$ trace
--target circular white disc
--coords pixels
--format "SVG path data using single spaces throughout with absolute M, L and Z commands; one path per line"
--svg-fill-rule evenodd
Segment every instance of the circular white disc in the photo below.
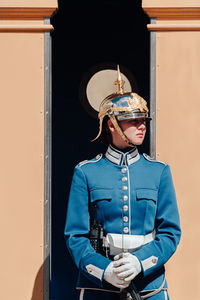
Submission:
M 94 74 L 90 79 L 87 85 L 86 92 L 89 103 L 96 111 L 99 111 L 99 107 L 101 102 L 109 95 L 116 92 L 116 87 L 115 82 L 117 78 L 117 70 L 105 69 Z M 131 85 L 129 81 L 126 76 L 122 73 L 121 74 L 122 80 L 126 81 L 125 82 L 124 87 L 124 92 L 131 92 Z

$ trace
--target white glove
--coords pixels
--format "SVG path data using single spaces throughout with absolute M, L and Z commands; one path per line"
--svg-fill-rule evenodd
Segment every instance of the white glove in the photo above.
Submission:
M 129 286 L 130 282 L 131 281 L 126 280 L 126 282 L 122 279 L 121 279 L 114 273 L 114 269 L 115 269 L 113 266 L 114 262 L 111 262 L 106 269 L 104 273 L 104 280 L 105 280 L 114 286 L 118 288 L 123 289 Z
M 114 272 L 117 276 L 119 279 L 123 279 L 125 282 L 129 282 L 135 278 L 141 271 L 141 265 L 138 259 L 135 255 L 131 255 L 133 254 L 126 252 L 128 253 L 122 253 L 114 257 Z

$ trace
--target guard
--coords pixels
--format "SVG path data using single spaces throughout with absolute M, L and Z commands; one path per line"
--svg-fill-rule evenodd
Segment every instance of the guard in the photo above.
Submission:
M 110 95 L 102 101 L 99 111 L 100 126 L 97 138 L 108 145 L 105 155 L 98 155 L 93 159 L 78 164 L 75 168 L 70 192 L 65 230 L 65 237 L 68 248 L 79 271 L 77 286 L 80 291 L 80 300 L 100 300 L 138 299 L 165 300 L 169 299 L 164 265 L 174 253 L 179 242 L 181 234 L 177 204 L 170 168 L 167 164 L 153 159 L 146 154 L 140 155 L 137 148 L 143 142 L 146 131 L 146 122 L 150 120 L 146 101 L 136 93 L 125 93 L 122 76 L 118 67 L 116 85 L 117 89 L 116 93 Z

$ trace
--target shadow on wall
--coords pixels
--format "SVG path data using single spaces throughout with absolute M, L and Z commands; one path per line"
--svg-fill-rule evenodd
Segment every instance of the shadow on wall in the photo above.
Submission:
M 50 267 L 49 269 L 50 261 L 49 255 L 45 260 L 44 262 L 39 269 L 36 276 L 34 283 L 31 300 L 42 300 L 44 299 L 44 295 L 48 295 L 49 293 L 49 273 Z M 46 298 L 49 299 L 50 297 Z
M 42 264 L 36 276 L 34 284 L 33 289 L 31 300 L 43 300 L 43 276 L 44 264 L 46 263 Z
M 66 299 L 63 294 L 63 289 L 59 290 L 60 284 L 63 286 L 68 296 L 68 299 L 78 300 L 79 298 L 79 291 L 75 289 L 76 285 L 76 282 L 78 273 L 76 268 L 72 260 L 71 259 L 67 249 L 65 245 L 63 247 L 68 254 L 61 264 L 63 269 L 60 273 L 60 275 L 56 283 L 54 280 L 54 288 L 50 290 L 49 269 L 49 264 L 50 260 L 48 256 L 37 272 L 33 287 L 32 295 L 30 299 L 31 300 L 44 300 L 44 295 L 46 295 L 46 299 L 50 299 L 52 300 L 57 299 L 62 300 Z M 70 270 L 70 278 L 66 274 L 66 270 Z M 56 295 L 55 294 L 55 290 L 57 290 Z M 72 269 L 73 271 L 72 273 L 71 271 Z M 63 241 L 64 243 L 64 238 Z

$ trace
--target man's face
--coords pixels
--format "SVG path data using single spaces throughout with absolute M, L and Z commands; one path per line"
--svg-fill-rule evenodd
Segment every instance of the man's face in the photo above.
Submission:
M 142 144 L 146 133 L 146 120 L 143 118 L 139 119 L 129 119 L 118 122 L 120 126 L 131 143 L 132 143 L 137 146 Z M 125 148 L 129 146 L 121 137 L 112 124 L 111 121 L 108 121 L 108 125 L 112 135 L 112 138 L 113 144 L 120 148 Z

